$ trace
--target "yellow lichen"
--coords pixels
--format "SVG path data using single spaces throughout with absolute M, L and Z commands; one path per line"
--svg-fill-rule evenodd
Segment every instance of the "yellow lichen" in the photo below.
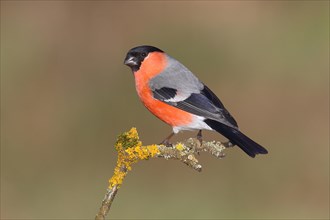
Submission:
M 181 143 L 177 143 L 179 144 L 176 144 L 175 148 L 180 151 L 183 151 L 184 149 L 184 145 Z
M 140 160 L 146 160 L 155 156 L 160 153 L 159 149 L 158 149 L 157 145 L 142 146 L 142 142 L 139 139 L 138 133 L 136 128 L 132 128 L 129 132 L 126 132 L 119 136 L 116 143 L 115 148 L 117 150 L 118 154 L 117 164 L 113 176 L 109 180 L 109 189 L 115 185 L 119 188 L 127 174 L 132 168 L 132 165 Z
M 150 146 L 146 146 L 152 158 L 153 157 L 155 156 L 155 155 L 160 153 L 159 149 L 158 149 L 157 145 L 148 145 Z

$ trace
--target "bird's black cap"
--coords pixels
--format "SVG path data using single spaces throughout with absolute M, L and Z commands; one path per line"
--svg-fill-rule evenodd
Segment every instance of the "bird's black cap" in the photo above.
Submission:
M 131 67 L 132 71 L 135 72 L 139 69 L 142 62 L 148 55 L 149 53 L 154 52 L 164 52 L 158 48 L 153 46 L 144 45 L 142 46 L 138 46 L 133 48 L 129 50 L 124 61 L 124 64 L 130 67 Z
M 131 49 L 130 49 L 128 53 L 133 52 L 137 52 L 141 53 L 143 52 L 148 53 L 157 51 L 158 52 L 163 52 L 163 51 L 156 47 L 147 45 L 141 45 L 143 46 L 138 46 Z

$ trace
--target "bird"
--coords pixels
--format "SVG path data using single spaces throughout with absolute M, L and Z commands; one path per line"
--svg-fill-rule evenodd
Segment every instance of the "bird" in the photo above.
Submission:
M 135 79 L 135 85 L 138 96 L 147 109 L 158 118 L 172 127 L 172 131 L 170 135 L 164 139 L 161 143 L 167 146 L 171 146 L 170 140 L 174 135 L 181 131 L 190 130 L 198 130 L 197 138 L 202 144 L 202 130 L 207 130 L 216 131 L 228 139 L 227 146 L 237 146 L 247 154 L 253 158 L 258 154 L 267 154 L 268 152 L 265 148 L 260 145 L 241 132 L 236 121 L 217 96 L 186 67 L 177 60 L 166 53 L 157 47 L 146 45 L 137 46 L 129 50 L 124 60 L 124 64 L 131 68 L 133 74 Z

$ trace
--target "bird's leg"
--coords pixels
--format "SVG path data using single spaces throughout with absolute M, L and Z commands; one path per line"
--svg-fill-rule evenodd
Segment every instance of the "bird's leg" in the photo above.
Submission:
M 198 141 L 199 141 L 201 146 L 202 146 L 202 140 L 203 142 L 202 137 L 202 130 L 199 130 L 196 137 Z
M 225 146 L 225 148 L 227 148 L 235 146 L 234 144 L 229 141 L 225 142 L 221 145 Z
M 171 134 L 160 143 L 160 145 L 164 145 L 168 147 L 171 147 L 172 145 L 169 141 L 175 134 L 173 131 Z

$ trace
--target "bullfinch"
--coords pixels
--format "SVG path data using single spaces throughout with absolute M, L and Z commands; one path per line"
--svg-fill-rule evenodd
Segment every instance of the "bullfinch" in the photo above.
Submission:
M 144 45 L 132 48 L 128 52 L 124 61 L 124 64 L 130 67 L 135 78 L 135 84 L 138 96 L 147 109 L 157 117 L 172 127 L 173 131 L 161 144 L 169 145 L 169 139 L 175 134 L 182 130 L 198 130 L 197 139 L 202 142 L 202 130 L 214 130 L 221 134 L 229 140 L 228 146 L 238 145 L 245 153 L 252 157 L 258 154 L 268 154 L 267 150 L 242 133 L 239 129 L 237 123 L 233 117 L 224 106 L 217 96 L 192 73 L 191 71 L 178 61 L 156 47 Z

